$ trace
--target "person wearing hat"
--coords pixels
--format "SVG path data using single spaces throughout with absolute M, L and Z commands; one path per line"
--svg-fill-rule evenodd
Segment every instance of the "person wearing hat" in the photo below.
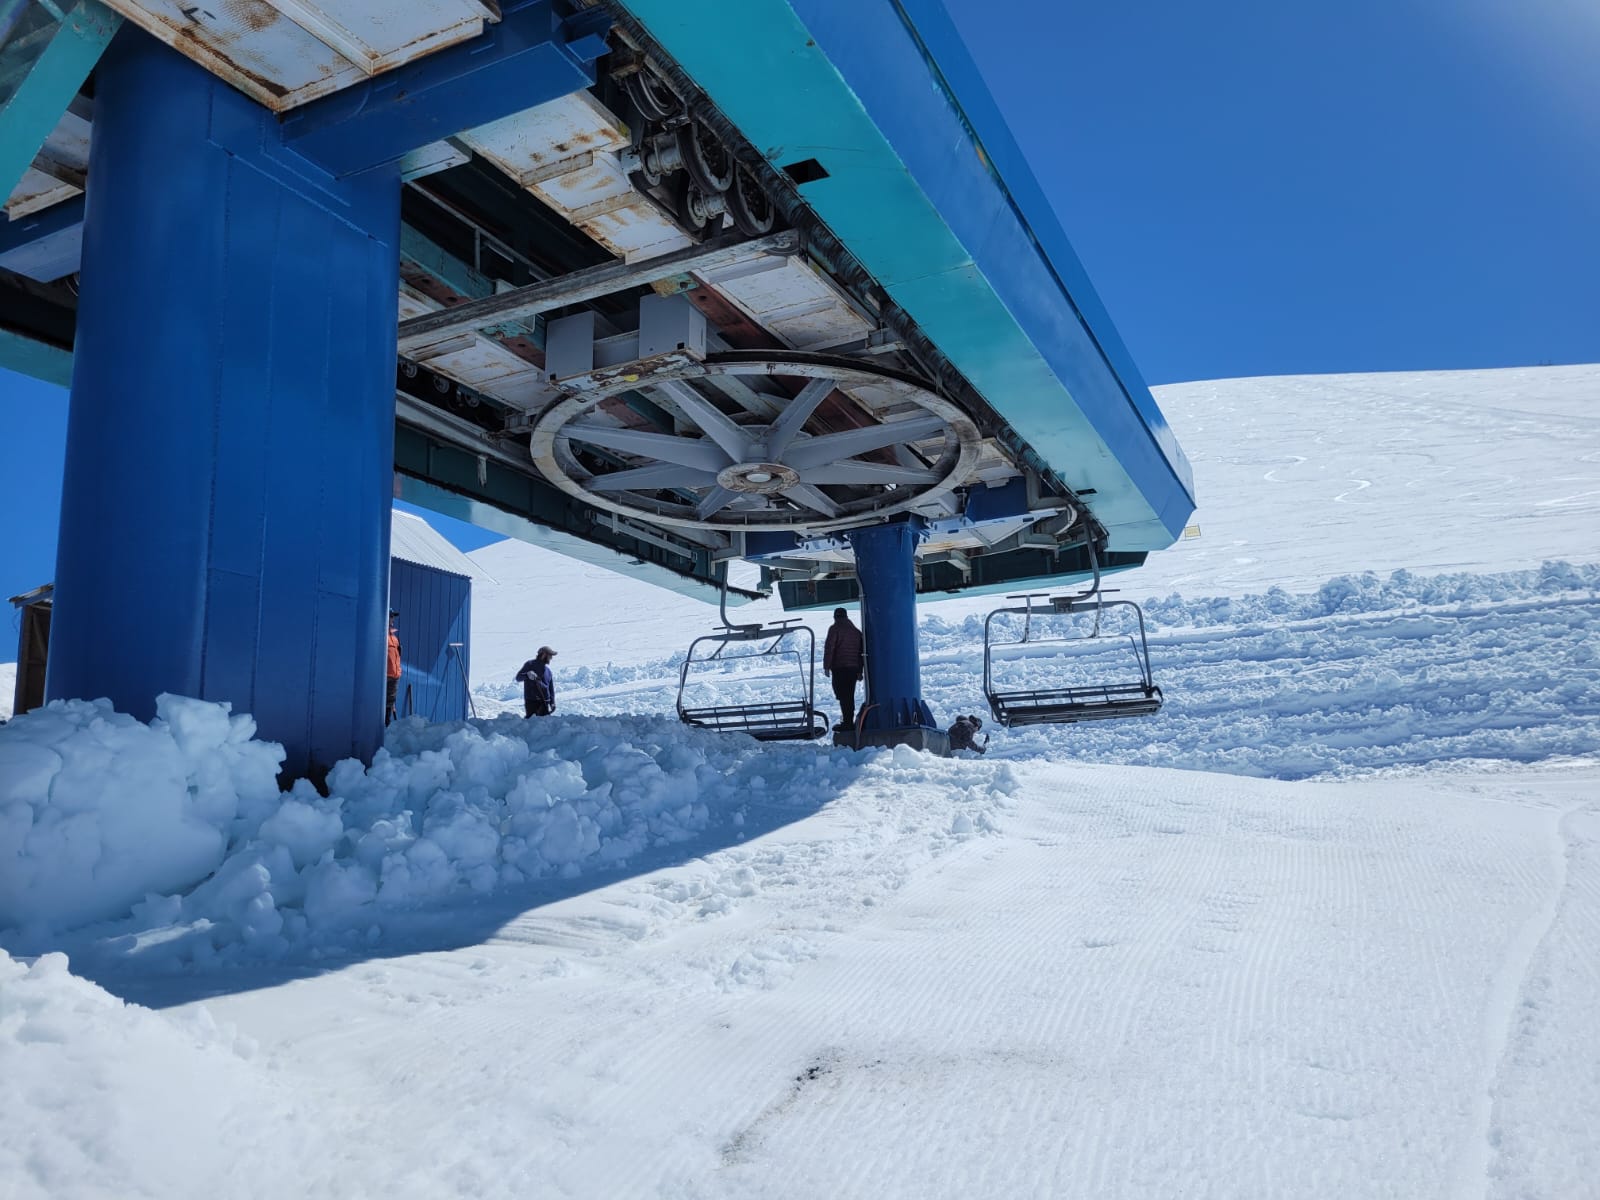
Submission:
M 557 652 L 549 646 L 540 646 L 535 658 L 525 663 L 514 678 L 524 684 L 525 717 L 552 715 L 556 708 L 553 680 L 550 663 Z
M 835 726 L 836 731 L 849 731 L 854 728 L 855 712 L 855 689 L 864 665 L 864 640 L 862 632 L 850 621 L 846 609 L 840 607 L 834 611 L 834 624 L 830 627 L 825 640 L 823 662 L 824 674 L 832 679 L 834 695 L 841 705 L 841 722 Z
M 387 648 L 385 724 L 391 723 L 395 718 L 399 682 L 402 674 L 402 664 L 401 649 L 396 622 L 399 615 L 398 610 L 390 610 Z
M 987 752 L 988 736 L 986 733 L 981 744 L 977 741 L 976 735 L 983 725 L 982 719 L 975 715 L 959 715 L 947 732 L 951 751 L 971 750 L 981 755 Z

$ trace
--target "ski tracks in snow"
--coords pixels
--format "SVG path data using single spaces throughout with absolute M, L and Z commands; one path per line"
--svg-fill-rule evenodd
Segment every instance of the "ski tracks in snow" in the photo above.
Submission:
M 1593 1035 L 1600 1022 L 1600 878 L 1600 798 L 1593 783 L 1573 789 L 1582 796 L 1551 816 L 1548 859 L 1551 878 L 1543 904 L 1528 918 L 1507 949 L 1506 958 L 1492 984 L 1485 1014 L 1483 1080 L 1474 1115 L 1473 1134 L 1455 1177 L 1455 1198 L 1506 1200 L 1530 1196 L 1592 1196 L 1600 1193 L 1600 1143 L 1594 1135 L 1593 1116 L 1600 1108 L 1600 1050 Z

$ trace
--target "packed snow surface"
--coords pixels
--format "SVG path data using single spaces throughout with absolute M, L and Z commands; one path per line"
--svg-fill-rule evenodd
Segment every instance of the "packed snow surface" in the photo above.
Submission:
M 1600 711 L 1599 368 L 1471 374 L 1234 381 L 1161 390 L 1160 399 L 1196 465 L 1203 532 L 1118 582 L 1142 600 L 1166 708 L 1152 719 L 994 733 L 986 757 L 766 744 L 684 728 L 671 716 L 681 652 L 715 609 L 510 542 L 480 551 L 474 634 L 479 721 L 396 724 L 373 764 L 340 763 L 326 789 L 276 790 L 278 751 L 226 707 L 167 696 L 149 727 L 92 702 L 53 706 L 0 727 L 0 1187 L 5 1196 L 1600 1196 Z M 923 606 L 924 691 L 937 714 L 982 713 L 982 599 Z M 558 716 L 523 722 L 511 673 L 542 641 L 558 646 Z M 1018 650 L 1000 664 L 1019 687 L 1074 670 L 1127 671 L 1126 647 L 1059 658 Z M 794 680 L 762 667 L 710 671 L 691 682 L 707 696 L 750 699 Z

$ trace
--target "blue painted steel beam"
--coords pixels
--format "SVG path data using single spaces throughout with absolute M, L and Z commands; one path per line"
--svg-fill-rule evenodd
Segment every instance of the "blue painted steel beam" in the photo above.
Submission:
M 917 517 L 849 531 L 848 535 L 855 556 L 866 645 L 867 703 L 860 723 L 863 731 L 935 728 L 933 717 L 921 694 L 916 597 L 915 551 L 922 534 L 922 524 Z
M 0 57 L 0 65 L 24 73 L 0 105 L 0 200 L 12 193 L 122 23 L 122 18 L 95 0 L 81 0 L 62 18 L 32 63 L 10 61 L 18 50 L 13 44 Z
M 528 109 L 593 84 L 595 59 L 605 52 L 609 18 L 598 8 L 564 17 L 552 0 L 524 0 L 502 7 L 502 20 L 475 38 L 296 109 L 282 121 L 285 144 L 334 175 L 345 176 L 402 159 L 408 153 L 452 135 Z
M 400 184 L 397 166 L 344 181 L 308 177 L 304 162 L 276 150 L 272 114 L 144 33 L 129 30 L 100 66 L 69 419 L 47 694 L 52 698 L 108 697 L 122 710 L 147 720 L 161 691 L 225 701 L 255 717 L 262 737 L 284 743 L 291 775 L 314 774 L 346 756 L 369 757 L 381 741 L 393 458 Z
M 86 199 L 80 195 L 34 214 L 13 221 L 0 221 L 0 267 L 40 282 L 51 282 L 79 270 Z

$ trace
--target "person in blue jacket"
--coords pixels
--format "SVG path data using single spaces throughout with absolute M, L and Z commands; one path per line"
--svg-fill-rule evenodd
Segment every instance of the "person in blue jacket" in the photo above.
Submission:
M 549 646 L 540 646 L 535 658 L 525 663 L 514 678 L 524 684 L 525 717 L 552 715 L 556 708 L 554 685 L 550 662 L 558 653 Z

